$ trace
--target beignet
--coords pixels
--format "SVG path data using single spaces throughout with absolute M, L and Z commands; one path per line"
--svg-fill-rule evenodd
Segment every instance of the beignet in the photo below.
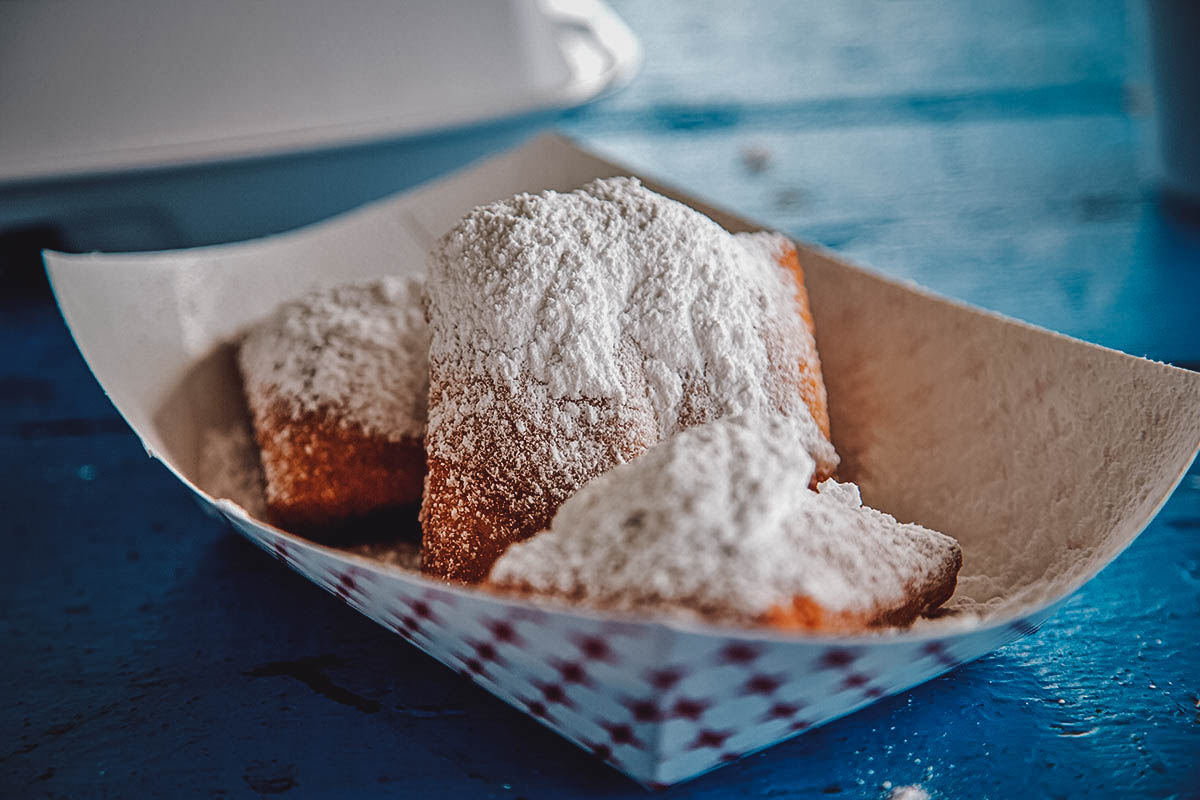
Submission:
M 731 235 L 701 213 L 648 190 L 633 178 L 600 179 L 570 193 L 523 194 L 473 210 L 433 248 L 429 261 L 428 314 L 431 329 L 429 422 L 426 440 L 428 471 L 421 514 L 424 570 L 440 577 L 469 582 L 481 580 L 504 548 L 548 526 L 562 502 L 591 480 L 681 430 L 735 413 L 780 414 L 794 419 L 822 477 L 832 474 L 838 458 L 829 439 L 825 392 L 795 247 L 783 236 L 767 233 Z
M 267 511 L 273 523 L 311 535 L 359 517 L 419 501 L 426 467 L 423 443 L 428 392 L 428 329 L 423 310 L 423 284 L 415 278 L 390 277 L 319 290 L 281 307 L 272 317 L 249 330 L 240 344 L 238 359 L 265 476 Z
M 857 487 L 827 479 L 815 493 L 808 488 L 815 464 L 803 450 L 804 433 L 786 418 L 760 420 L 741 415 L 690 428 L 657 445 L 639 457 L 591 481 L 561 506 L 549 529 L 510 547 L 494 565 L 488 582 L 499 590 L 550 597 L 603 609 L 643 612 L 686 611 L 711 620 L 822 632 L 858 632 L 870 627 L 907 624 L 951 597 L 961 563 L 961 551 L 955 539 L 914 524 L 901 524 L 890 516 L 861 505 Z

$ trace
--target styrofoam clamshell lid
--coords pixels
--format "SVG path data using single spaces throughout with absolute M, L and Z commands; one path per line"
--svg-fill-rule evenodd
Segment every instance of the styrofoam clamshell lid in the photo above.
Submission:
M 642 619 L 534 603 L 447 584 L 342 550 L 321 546 L 262 523 L 233 501 L 212 496 L 198 469 L 204 432 L 247 424 L 230 341 L 244 327 L 277 304 L 321 285 L 398 272 L 421 272 L 430 243 L 474 206 L 522 191 L 574 188 L 595 177 L 632 173 L 551 135 L 447 178 L 308 228 L 263 240 L 187 251 L 102 255 L 46 254 L 48 272 L 67 323 L 94 374 L 150 453 L 251 540 L 376 621 L 639 781 L 651 786 L 675 783 L 906 689 L 1030 632 L 1132 541 L 1170 494 L 1200 445 L 1200 375 L 1098 347 L 933 296 L 799 243 L 829 392 L 834 441 L 843 457 L 842 477 L 859 483 L 867 504 L 958 537 L 965 557 L 950 615 L 898 632 L 852 637 L 818 637 L 716 627 L 678 619 Z M 759 226 L 647 181 L 737 231 Z
M 601 0 L 428 0 L 424 2 L 277 0 L 165 3 L 143 0 L 79 3 L 68 0 L 11 0 L 0 4 L 3 55 L 0 88 L 0 183 L 277 154 L 402 137 L 536 111 L 575 106 L 628 81 L 640 65 L 640 48 L 633 34 Z

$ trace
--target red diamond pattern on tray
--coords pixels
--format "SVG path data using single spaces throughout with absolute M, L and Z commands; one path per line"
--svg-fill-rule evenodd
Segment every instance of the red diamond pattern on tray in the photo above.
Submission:
M 412 634 L 417 630 L 417 621 L 409 615 L 391 616 L 391 629 L 395 632 L 406 638 L 411 638 Z
M 500 657 L 492 643 L 486 642 L 473 642 L 469 643 L 478 658 L 485 663 L 503 663 L 503 659 Z
M 462 667 L 469 676 L 473 676 L 486 675 L 486 671 L 482 662 L 474 658 L 469 658 L 462 661 Z
M 528 713 L 535 718 L 544 719 L 548 717 L 548 710 L 544 703 L 537 700 L 525 701 L 525 707 Z
M 485 621 L 485 627 L 489 630 L 496 641 L 520 647 L 523 643 L 521 638 L 517 633 L 513 624 L 506 620 L 497 619 Z
M 728 635 L 717 629 L 610 620 L 569 611 L 535 609 L 516 601 L 434 584 L 424 577 L 356 560 L 235 518 L 232 523 L 267 552 L 495 694 L 648 786 L 666 786 L 835 718 L 898 687 L 915 684 L 1017 637 L 1034 632 L 1051 608 L 1017 622 L 930 639 L 917 636 L 841 645 L 773 635 L 756 638 L 752 630 Z
M 721 650 L 718 656 L 719 661 L 723 663 L 734 664 L 747 664 L 758 658 L 759 654 L 759 650 L 752 646 L 738 642 L 734 642 L 729 644 Z
M 337 581 L 334 590 L 334 594 L 343 601 L 356 605 L 361 604 L 368 594 L 370 589 L 360 585 L 360 573 L 356 568 L 351 567 L 336 576 Z
M 604 761 L 608 761 L 612 759 L 612 751 L 610 746 L 605 743 L 583 742 L 583 747 L 589 751 L 595 757 Z
M 555 683 L 534 683 L 541 690 L 544 701 L 551 705 L 560 705 L 569 708 L 573 708 L 574 704 L 566 693 L 562 685 Z
M 820 661 L 820 667 L 828 669 L 848 667 L 858 656 L 852 651 L 842 649 L 832 648 L 825 651 L 822 655 Z
M 786 676 L 778 675 L 756 674 L 749 678 L 741 689 L 741 693 L 745 695 L 772 695 L 786 680 Z
M 871 678 L 868 676 L 856 673 L 849 673 L 843 680 L 841 685 L 843 689 L 857 688 L 861 688 L 869 685 Z
M 670 716 L 674 718 L 681 718 L 694 721 L 698 721 L 707 709 L 711 706 L 711 702 L 701 700 L 686 698 L 680 698 L 675 703 L 671 709 Z
M 415 600 L 410 603 L 410 607 L 414 615 L 419 618 L 425 620 L 429 620 L 437 622 L 429 603 L 424 600 Z
M 405 615 L 414 622 L 410 627 L 413 633 L 425 633 L 424 629 L 427 625 L 435 628 L 443 626 L 443 622 L 434 612 L 430 603 L 424 600 L 411 598 L 399 594 L 396 598 L 397 603 L 407 611 Z
M 685 676 L 685 672 L 681 669 L 677 668 L 668 668 L 649 672 L 647 678 L 652 686 L 661 691 L 666 691 L 672 688 Z
M 570 661 L 560 661 L 551 664 L 560 674 L 562 681 L 569 684 L 590 685 L 591 681 L 583 665 L 578 662 Z
M 595 636 L 583 636 L 578 639 L 577 646 L 587 660 L 609 663 L 616 663 L 617 659 L 616 654 L 605 639 Z
M 272 544 L 272 550 L 277 560 L 289 566 L 292 566 L 291 555 L 285 540 L 281 538 L 276 538 Z
M 643 747 L 642 743 L 638 740 L 631 726 L 624 723 L 616 723 L 602 722 L 601 727 L 608 731 L 611 742 L 615 745 L 632 745 L 636 747 Z
M 948 667 L 953 667 L 958 666 L 958 662 L 948 651 L 944 643 L 940 641 L 932 641 L 923 645 L 921 649 L 922 653 L 935 659 L 938 663 Z
M 724 745 L 725 741 L 733 735 L 734 731 L 730 730 L 722 730 L 702 729 L 698 734 L 695 739 L 688 747 L 688 749 L 715 748 L 720 748 Z
M 662 716 L 662 715 L 656 703 L 651 700 L 635 700 L 631 699 L 624 702 L 636 722 L 657 722 Z
M 764 713 L 762 720 L 791 719 L 804 708 L 799 704 L 781 703 L 776 703 Z

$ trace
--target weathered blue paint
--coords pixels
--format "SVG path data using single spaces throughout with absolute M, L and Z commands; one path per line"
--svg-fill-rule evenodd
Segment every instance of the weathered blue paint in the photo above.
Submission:
M 1200 231 L 1165 215 L 1152 192 L 1140 22 L 1125 3 L 758 4 L 737 12 L 693 3 L 620 3 L 649 53 L 645 72 L 628 91 L 564 118 L 569 134 L 715 201 L 937 290 L 1059 330 L 1158 359 L 1200 363 Z M 6 675 L 0 685 L 0 797 L 417 797 L 641 797 L 643 791 L 287 571 L 199 512 L 183 487 L 145 454 L 95 385 L 49 301 L 0 297 L 0 533 L 6 579 L 0 593 L 0 639 Z M 881 797 L 884 784 L 920 784 L 936 798 L 1200 796 L 1200 468 L 1195 467 L 1144 535 L 1036 634 L 930 683 L 676 789 L 665 797 Z M 220 235 L 219 213 L 195 211 L 219 203 L 226 177 L 195 172 L 163 214 L 193 217 L 143 233 L 142 246 L 176 246 Z M 367 180 L 338 194 L 338 203 L 376 195 L 451 165 L 441 149 L 430 171 Z M 264 208 L 262 218 L 239 220 L 239 235 L 277 229 L 284 213 Z M 313 212 L 297 202 L 288 214 Z

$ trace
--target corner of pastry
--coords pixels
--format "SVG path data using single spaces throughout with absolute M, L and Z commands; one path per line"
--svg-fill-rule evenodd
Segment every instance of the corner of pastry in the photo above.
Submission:
M 856 486 L 826 480 L 815 493 L 807 488 L 816 466 L 803 444 L 811 433 L 791 419 L 740 416 L 693 427 L 657 445 L 638 458 L 592 481 L 562 506 L 547 530 L 509 548 L 495 564 L 488 581 L 493 588 L 611 610 L 645 613 L 682 612 L 713 621 L 825 633 L 855 633 L 881 627 L 904 626 L 941 605 L 953 594 L 962 553 L 955 539 L 862 506 Z

